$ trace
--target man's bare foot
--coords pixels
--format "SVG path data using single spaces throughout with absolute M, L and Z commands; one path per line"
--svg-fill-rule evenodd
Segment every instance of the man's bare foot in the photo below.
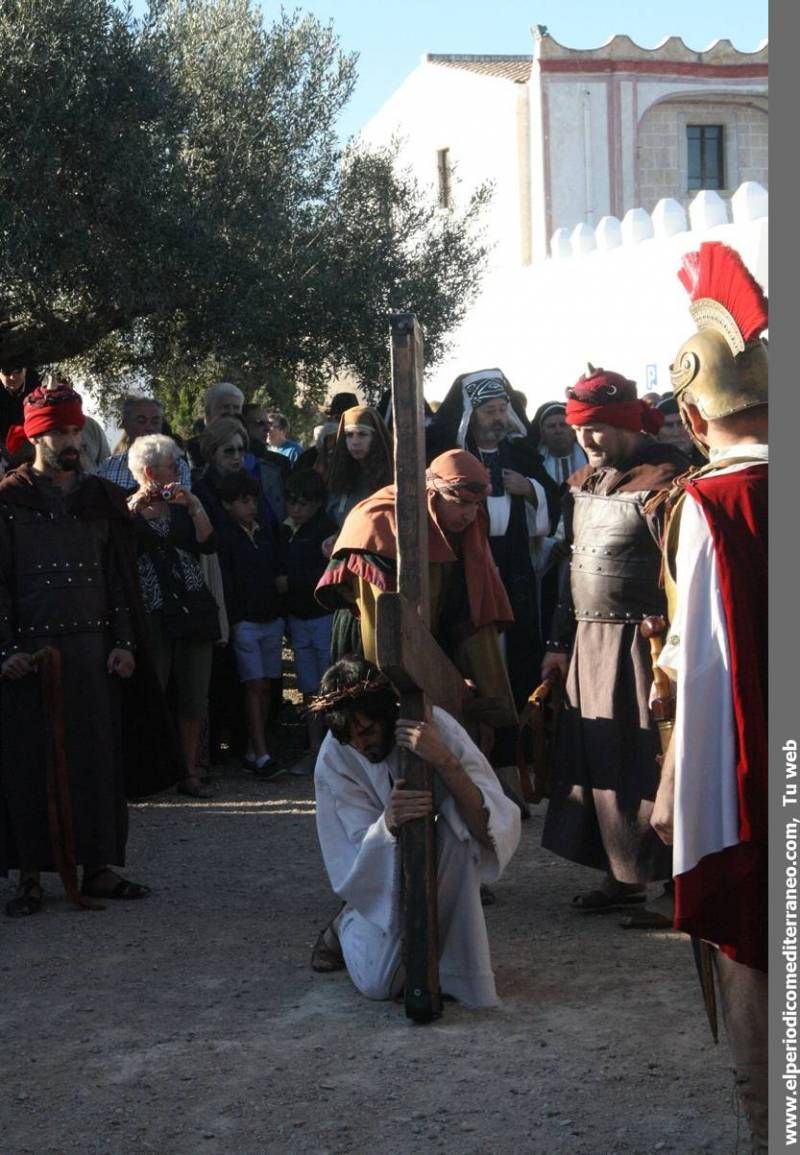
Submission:
M 151 893 L 150 888 L 145 885 L 127 880 L 105 865 L 104 867 L 85 869 L 81 891 L 84 896 L 103 899 L 122 900 L 143 899 Z
M 335 919 L 330 921 L 319 935 L 313 948 L 310 962 L 311 970 L 322 973 L 328 973 L 345 969 L 345 963 L 338 937 L 334 928 Z

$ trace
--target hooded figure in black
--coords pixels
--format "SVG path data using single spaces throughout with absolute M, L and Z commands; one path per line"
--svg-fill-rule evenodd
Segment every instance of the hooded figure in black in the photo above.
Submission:
M 529 425 L 517 410 L 511 386 L 501 370 L 495 368 L 461 375 L 454 382 L 428 429 L 429 457 L 452 448 L 465 448 L 481 461 L 489 473 L 493 490 L 487 501 L 491 549 L 513 608 L 514 622 L 505 632 L 506 660 L 517 709 L 521 709 L 539 680 L 538 657 L 543 651 L 540 629 L 536 579 L 530 558 L 530 538 L 552 533 L 559 517 L 559 489 L 543 468 L 541 459 L 525 440 Z M 506 766 L 515 762 L 515 733 L 498 732 L 492 762 Z

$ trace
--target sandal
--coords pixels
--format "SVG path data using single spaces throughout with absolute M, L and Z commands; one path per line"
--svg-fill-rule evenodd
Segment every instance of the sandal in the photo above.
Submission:
M 597 889 L 574 896 L 571 903 L 574 909 L 584 912 L 601 912 L 622 909 L 632 905 L 641 904 L 647 900 L 644 892 L 636 892 L 628 894 L 621 893 L 617 895 L 611 895 L 602 890 Z
M 150 894 L 151 890 L 148 886 L 127 880 L 108 867 L 103 867 L 91 873 L 88 877 L 84 874 L 81 892 L 84 896 L 102 899 L 121 900 L 134 900 L 144 898 Z M 97 885 L 98 880 L 105 877 L 109 880 L 108 884 Z
M 7 902 L 5 908 L 7 916 L 14 918 L 32 915 L 41 911 L 43 903 L 44 891 L 37 879 L 29 877 L 20 882 L 15 897 Z
M 345 969 L 345 962 L 338 939 L 329 923 L 320 933 L 313 948 L 310 961 L 311 970 L 321 973 L 329 973 Z M 332 945 L 328 936 L 329 931 L 336 944 Z

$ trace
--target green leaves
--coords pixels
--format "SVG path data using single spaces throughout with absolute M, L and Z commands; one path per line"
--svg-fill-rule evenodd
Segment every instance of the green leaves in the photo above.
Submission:
M 0 9 L 0 346 L 1 359 L 39 364 L 70 359 L 107 401 L 142 375 L 154 383 L 174 417 L 185 424 L 204 382 L 222 374 L 250 390 L 264 385 L 286 406 L 295 387 L 312 403 L 333 373 L 351 372 L 369 384 L 387 381 L 388 312 L 405 307 L 417 312 L 425 331 L 428 358 L 435 358 L 478 285 L 485 253 L 476 227 L 487 192 L 481 189 L 462 216 L 439 211 L 408 175 L 396 172 L 392 154 L 339 149 L 334 125 L 355 84 L 355 57 L 342 53 L 333 28 L 304 13 L 284 13 L 267 29 L 253 0 L 153 0 L 142 22 L 107 0 L 5 0 Z

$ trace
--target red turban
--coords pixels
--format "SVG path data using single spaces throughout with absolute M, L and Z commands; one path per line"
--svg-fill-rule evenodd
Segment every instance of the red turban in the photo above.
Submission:
M 7 431 L 5 441 L 5 447 L 6 451 L 11 457 L 15 457 L 23 448 L 27 442 L 23 426 L 19 425 L 11 425 Z
M 36 436 L 71 426 L 83 428 L 85 422 L 80 395 L 75 392 L 69 384 L 59 381 L 52 387 L 39 386 L 25 398 L 23 406 L 24 434 L 29 440 Z
M 636 432 L 643 431 L 654 435 L 659 431 L 664 421 L 664 415 L 647 402 L 637 398 L 635 383 L 619 374 L 590 366 L 589 373 L 582 376 L 575 385 L 567 389 L 566 422 L 573 426 L 604 424 Z

